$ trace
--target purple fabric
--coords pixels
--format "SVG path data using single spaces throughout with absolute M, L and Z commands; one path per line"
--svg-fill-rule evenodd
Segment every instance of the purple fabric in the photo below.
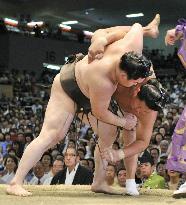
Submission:
M 179 32 L 183 32 L 183 39 L 181 41 L 181 45 L 178 51 L 178 56 L 181 57 L 181 60 L 184 67 L 186 67 L 186 19 L 183 18 L 178 20 L 178 25 L 176 27 L 176 36 Z
M 167 162 L 166 168 L 169 170 L 172 170 L 184 173 L 186 172 L 186 105 L 178 121 L 172 137 L 172 149 L 171 154 L 168 159 Z M 181 41 L 181 45 L 178 51 L 178 55 L 180 58 L 185 68 L 186 66 L 186 19 L 183 18 L 178 20 L 178 24 L 176 27 L 176 36 L 179 32 L 183 32 L 183 38 Z
M 186 172 L 186 105 L 177 123 L 172 139 L 172 151 L 170 157 L 168 158 L 166 167 L 168 170 L 172 170 L 184 173 Z
M 185 26 L 186 26 L 186 19 L 183 18 L 178 20 L 178 25 L 176 27 L 176 33 L 181 32 L 183 31 Z

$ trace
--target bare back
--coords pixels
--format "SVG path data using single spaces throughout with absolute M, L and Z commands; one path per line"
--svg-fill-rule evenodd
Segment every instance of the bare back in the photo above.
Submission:
M 88 56 L 86 56 L 80 61 L 76 64 L 75 73 L 77 82 L 80 89 L 84 95 L 90 99 L 91 109 L 93 114 L 100 120 L 106 123 L 111 124 L 118 126 L 124 126 L 125 122 L 124 118 L 119 117 L 108 110 L 110 104 L 111 98 L 117 87 L 118 83 L 128 83 L 127 75 L 122 75 L 122 72 L 120 72 L 119 65 L 121 57 L 124 53 L 131 51 L 137 52 L 141 52 L 142 48 L 143 40 L 143 34 L 140 39 L 139 31 L 142 31 L 142 27 L 138 24 L 134 24 L 129 32 L 125 36 L 124 38 L 113 43 L 107 46 L 104 53 L 103 57 L 99 60 L 95 60 L 89 64 L 88 61 Z
M 91 86 L 97 84 L 97 87 L 102 87 L 103 84 L 106 83 L 110 82 L 110 86 L 113 88 L 112 92 L 114 92 L 116 88 L 116 86 L 113 82 L 113 78 L 112 71 L 115 66 L 119 66 L 119 62 L 122 55 L 132 49 L 130 45 L 123 39 L 122 39 L 113 43 L 106 48 L 103 58 L 99 60 L 95 59 L 94 61 L 89 64 L 88 61 L 88 57 L 87 55 L 80 61 L 76 64 L 75 72 L 77 82 L 79 86 L 81 91 L 89 98 L 89 87 L 93 87 Z
M 134 89 L 133 87 L 129 88 L 118 86 L 118 87 L 114 95 L 115 98 L 122 109 L 127 112 L 134 114 L 137 118 L 138 119 L 137 128 L 136 133 L 137 131 L 137 138 L 140 139 L 144 138 L 144 140 L 150 140 L 152 133 L 154 124 L 157 116 L 157 112 L 150 109 L 145 105 L 145 102 L 139 100 L 137 96 L 134 97 L 133 95 Z M 141 107 L 142 108 L 140 112 L 137 107 Z M 135 106 L 133 105 L 137 102 L 138 103 L 137 106 Z

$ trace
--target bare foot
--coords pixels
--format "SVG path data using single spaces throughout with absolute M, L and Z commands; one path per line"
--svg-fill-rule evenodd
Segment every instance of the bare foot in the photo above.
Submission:
M 112 195 L 123 195 L 123 192 L 119 192 L 115 190 L 114 190 L 109 186 L 105 183 L 100 184 L 99 185 L 97 184 L 92 184 L 91 187 L 91 191 L 97 193 L 102 193 Z
M 7 194 L 12 195 L 20 196 L 27 197 L 25 196 L 30 196 L 33 194 L 31 192 L 27 191 L 20 185 L 15 184 L 11 184 L 7 187 L 6 192 Z
M 146 30 L 149 30 L 149 33 L 152 38 L 157 38 L 159 34 L 159 27 L 158 29 L 160 22 L 160 15 L 158 14 L 156 14 L 155 18 L 146 26 Z

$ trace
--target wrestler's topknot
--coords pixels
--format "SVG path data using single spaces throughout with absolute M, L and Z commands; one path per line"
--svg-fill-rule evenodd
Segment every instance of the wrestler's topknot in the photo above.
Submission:
M 145 78 L 153 74 L 152 73 L 150 70 L 151 65 L 152 65 L 151 61 L 147 59 L 144 55 L 140 55 L 132 51 L 126 53 L 121 57 L 120 64 L 120 69 L 126 72 L 128 77 L 128 80 L 132 79 L 136 80 L 139 78 Z

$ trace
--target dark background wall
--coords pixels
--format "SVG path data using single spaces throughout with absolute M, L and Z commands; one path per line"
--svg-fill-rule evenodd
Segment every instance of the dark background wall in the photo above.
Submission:
M 0 67 L 5 67 L 9 69 L 13 69 L 26 70 L 30 71 L 33 70 L 36 72 L 41 72 L 43 67 L 43 63 L 57 64 L 62 65 L 64 64 L 64 58 L 70 54 L 82 52 L 86 55 L 89 44 L 84 44 L 74 41 L 62 41 L 51 39 L 46 39 L 31 37 L 24 36 L 20 34 L 12 33 L 6 34 L 0 34 Z M 167 25 L 163 25 L 160 29 L 160 34 L 158 38 L 159 39 L 144 38 L 144 45 L 151 49 L 162 49 L 164 54 L 166 55 L 173 52 L 174 48 L 170 46 L 166 47 L 164 43 L 164 38 L 166 31 L 171 26 Z
M 0 35 L 0 62 L 6 64 L 8 69 L 13 69 L 26 70 L 30 71 L 32 70 L 36 71 L 41 71 L 43 63 L 59 64 L 62 65 L 64 64 L 64 58 L 70 54 L 82 52 L 87 54 L 88 44 L 82 44 L 77 42 L 71 41 L 61 41 L 50 39 L 43 39 L 32 37 L 27 37 L 12 33 L 5 35 Z
M 0 68 L 3 67 L 1 68 L 5 67 L 8 67 L 9 57 L 9 36 L 6 34 L 0 34 Z

